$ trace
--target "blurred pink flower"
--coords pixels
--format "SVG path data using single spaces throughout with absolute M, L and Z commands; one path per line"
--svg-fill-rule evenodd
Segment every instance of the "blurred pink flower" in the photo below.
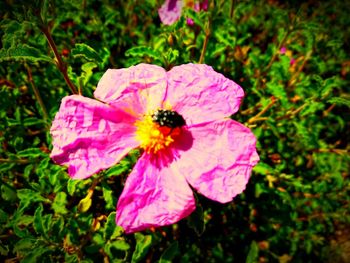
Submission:
M 285 46 L 283 46 L 282 48 L 281 46 L 280 53 L 281 54 L 285 54 L 287 50 Z
M 128 177 L 117 205 L 116 223 L 124 228 L 127 234 L 151 227 L 157 227 L 172 224 L 189 215 L 195 210 L 195 201 L 190 185 L 200 193 L 213 200 L 223 203 L 229 202 L 245 189 L 252 168 L 259 160 L 255 145 L 256 140 L 250 129 L 227 117 L 237 111 L 244 93 L 240 86 L 216 72 L 209 66 L 201 64 L 188 64 L 174 67 L 168 72 L 156 65 L 140 64 L 126 69 L 109 69 L 101 79 L 94 94 L 96 100 L 77 95 L 68 96 L 64 98 L 52 125 L 53 148 L 51 156 L 56 163 L 68 166 L 68 172 L 73 179 L 83 179 L 118 163 L 130 150 L 138 147 L 143 149 L 143 153 Z
M 159 8 L 158 12 L 161 22 L 166 25 L 170 25 L 174 23 L 180 19 L 182 13 L 182 9 L 185 7 L 191 8 L 197 12 L 201 10 L 207 11 L 208 7 L 208 0 L 205 0 L 200 3 L 200 1 L 196 0 L 166 0 L 163 5 Z M 191 26 L 193 22 L 191 18 L 192 22 L 187 20 L 187 24 Z
M 292 57 L 290 60 L 290 64 L 291 66 L 295 64 L 296 60 Z

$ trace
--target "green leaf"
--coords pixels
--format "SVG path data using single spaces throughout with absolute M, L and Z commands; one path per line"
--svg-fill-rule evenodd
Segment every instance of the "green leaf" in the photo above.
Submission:
M 253 168 L 253 171 L 259 174 L 264 175 L 270 174 L 274 173 L 274 169 L 269 165 L 261 161 Z
M 176 255 L 180 253 L 179 250 L 178 245 L 178 241 L 175 241 L 167 248 L 161 256 L 159 262 L 160 263 L 172 263 Z
M 4 200 L 13 202 L 16 201 L 17 197 L 15 188 L 7 184 L 2 184 L 1 187 L 1 196 Z
M 86 62 L 88 63 L 84 63 L 81 68 L 82 68 L 83 72 L 79 78 L 83 83 L 85 86 L 88 83 L 93 74 L 93 69 L 97 67 L 98 65 L 96 63 L 92 62 Z
M 64 192 L 60 192 L 58 193 L 57 193 L 54 200 L 52 204 L 52 208 L 55 212 L 57 214 L 67 214 L 68 212 L 66 207 L 67 201 L 67 194 Z
M 27 118 L 26 117 L 23 121 L 23 125 L 27 127 L 30 126 L 37 125 L 41 125 L 45 123 L 43 120 L 37 118 L 31 117 Z
M 42 214 L 43 210 L 43 206 L 40 204 L 38 208 L 36 210 L 34 214 L 33 227 L 37 234 L 42 235 L 46 237 L 47 237 L 47 233 L 46 233 L 43 221 L 43 217 Z
M 150 235 L 144 235 L 140 233 L 136 233 L 134 234 L 136 242 L 136 246 L 134 252 L 132 256 L 132 263 L 136 263 L 139 262 L 144 259 L 145 256 L 147 255 L 148 251 L 152 244 L 152 236 Z
M 125 251 L 130 249 L 130 245 L 124 240 L 120 239 L 122 240 L 117 240 L 110 243 L 107 243 L 107 244 L 110 248 L 108 249 L 112 248 L 116 248 L 114 249 Z
M 17 156 L 22 158 L 24 157 L 33 158 L 37 158 L 42 156 L 46 156 L 48 155 L 40 150 L 41 149 L 35 148 L 30 148 L 20 151 L 17 152 Z
M 23 211 L 28 207 L 34 203 L 37 202 L 41 202 L 50 203 L 50 200 L 43 197 L 39 193 L 29 189 L 20 189 L 18 190 L 17 191 L 17 195 L 20 200 L 21 200 L 19 208 L 22 212 Z
M 16 46 L 12 46 L 8 49 L 4 49 L 4 48 L 0 50 L 0 63 L 1 61 L 10 60 L 25 60 L 35 62 L 41 61 L 46 62 L 54 63 L 51 57 L 42 54 L 40 50 L 36 48 L 30 46 L 26 44 L 19 44 Z
M 77 57 L 82 57 L 89 61 L 92 61 L 100 63 L 102 60 L 97 52 L 91 47 L 86 44 L 80 43 L 74 45 L 76 46 L 71 50 L 71 54 L 76 58 Z
M 341 97 L 332 97 L 334 98 L 330 98 L 327 102 L 331 103 L 334 104 L 332 103 L 339 105 L 346 106 L 350 108 L 350 99 L 348 99 Z
M 26 263 L 43 262 L 47 262 L 47 257 L 45 257 L 46 255 L 51 253 L 52 251 L 51 247 L 45 246 L 44 245 L 42 246 L 37 247 L 27 254 L 25 256 L 21 261 L 21 263 Z
M 67 185 L 67 190 L 69 195 L 73 196 L 76 190 L 78 184 L 82 183 L 82 181 L 80 180 L 69 179 Z
M 5 211 L 0 208 L 0 223 L 6 223 L 8 219 L 8 215 Z
M 129 164 L 129 163 L 122 160 L 120 163 L 114 166 L 106 171 L 106 175 L 107 177 L 116 176 L 120 175 L 126 172 L 130 169 Z
M 254 241 L 252 241 L 250 247 L 246 260 L 246 263 L 254 263 L 258 262 L 259 249 L 257 243 Z
M 35 238 L 23 238 L 25 239 L 21 239 L 15 244 L 14 248 L 14 252 L 17 253 L 21 254 L 23 255 L 32 250 L 33 247 L 35 246 L 36 240 Z
M 122 227 L 116 225 L 115 220 L 116 216 L 116 212 L 111 212 L 107 219 L 107 220 L 105 224 L 103 235 L 104 240 L 112 240 L 122 235 L 123 231 Z
M 4 163 L 0 164 L 0 172 L 4 172 L 9 170 L 13 168 L 15 165 L 15 163 L 7 162 L 9 163 Z
M 155 59 L 159 59 L 163 56 L 159 52 L 149 47 L 143 46 L 138 46 L 140 47 L 135 47 L 131 48 L 125 52 L 126 57 L 127 56 L 138 57 L 149 57 Z
M 0 241 L 0 255 L 7 256 L 9 251 L 9 249 L 7 245 L 3 246 Z
M 114 210 L 115 208 L 116 200 L 113 192 L 110 187 L 109 187 L 107 183 L 103 182 L 102 181 L 102 185 L 103 197 L 106 203 L 106 204 L 105 208 L 108 209 Z

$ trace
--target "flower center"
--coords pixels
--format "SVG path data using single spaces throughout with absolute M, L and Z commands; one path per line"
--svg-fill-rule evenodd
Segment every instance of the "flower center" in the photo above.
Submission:
M 186 123 L 183 117 L 175 111 L 159 109 L 152 114 L 143 116 L 145 117 L 142 120 L 136 121 L 135 125 L 137 128 L 135 136 L 140 143 L 140 147 L 144 149 L 148 153 L 155 153 L 167 147 L 181 134 L 182 128 Z

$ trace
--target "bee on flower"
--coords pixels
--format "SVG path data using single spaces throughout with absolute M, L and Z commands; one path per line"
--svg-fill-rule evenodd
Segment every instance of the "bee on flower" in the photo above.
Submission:
M 131 233 L 149 228 L 173 224 L 195 211 L 195 200 L 191 187 L 204 196 L 221 203 L 227 203 L 244 190 L 249 179 L 252 168 L 260 160 L 256 151 L 256 140 L 249 128 L 229 118 L 233 113 L 237 112 L 244 93 L 241 87 L 221 74 L 216 72 L 209 66 L 202 64 L 187 64 L 174 67 L 168 72 L 156 65 L 140 64 L 126 69 L 109 69 L 100 80 L 94 94 L 97 100 L 77 95 L 68 96 L 63 99 L 52 125 L 53 148 L 51 156 L 56 163 L 68 166 L 68 173 L 74 179 L 83 179 L 116 164 L 131 150 L 137 148 L 142 149 L 142 154 L 127 179 L 122 193 L 117 203 L 116 223 L 124 228 L 126 233 Z

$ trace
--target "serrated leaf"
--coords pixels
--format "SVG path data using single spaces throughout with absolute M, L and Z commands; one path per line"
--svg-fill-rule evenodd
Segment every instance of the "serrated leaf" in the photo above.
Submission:
M 90 79 L 93 74 L 93 69 L 97 67 L 98 65 L 96 63 L 92 62 L 87 62 L 89 63 L 84 63 L 81 68 L 82 68 L 83 72 L 79 78 L 80 79 L 82 80 L 84 85 L 86 85 Z
M 80 43 L 74 45 L 76 46 L 71 50 L 71 55 L 72 53 L 73 57 L 82 57 L 89 61 L 94 61 L 99 63 L 103 61 L 102 60 L 99 55 L 93 48 L 86 44 Z
M 154 59 L 159 59 L 163 56 L 159 52 L 149 47 L 144 46 L 140 46 L 138 47 L 134 47 L 126 51 L 125 54 L 126 56 L 139 57 L 150 57 Z
M 40 50 L 36 48 L 30 46 L 26 44 L 20 44 L 16 46 L 11 46 L 10 48 L 6 49 L 4 49 L 4 48 L 0 50 L 0 61 L 11 60 L 25 60 L 35 62 L 41 61 L 53 63 L 53 61 L 51 57 L 42 54 Z
M 150 235 L 144 235 L 140 233 L 135 233 L 136 246 L 132 256 L 132 263 L 136 263 L 139 262 L 144 259 L 145 256 L 147 255 L 148 251 L 152 244 L 152 236 Z
M 176 241 L 175 241 L 167 248 L 161 256 L 159 262 L 160 263 L 172 263 L 176 255 L 179 254 L 178 242 Z

